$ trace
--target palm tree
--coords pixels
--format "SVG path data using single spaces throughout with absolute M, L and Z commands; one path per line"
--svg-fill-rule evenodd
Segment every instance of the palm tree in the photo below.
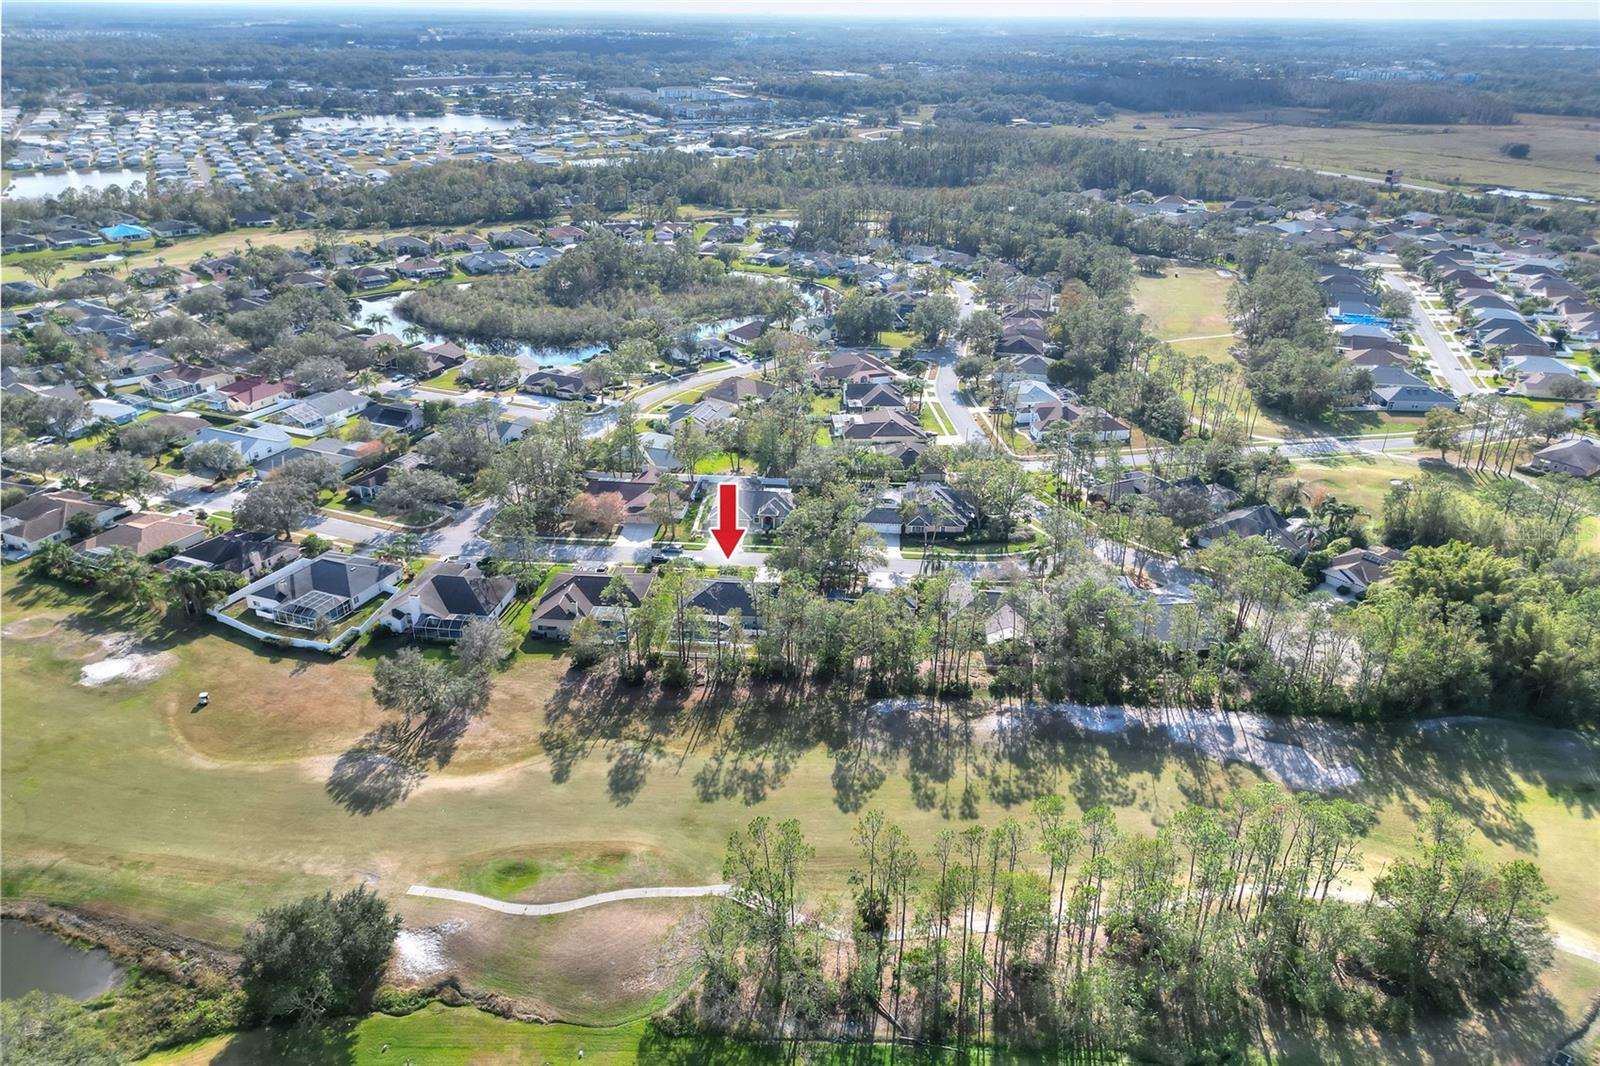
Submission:
M 374 387 L 382 381 L 382 377 L 374 368 L 368 367 L 357 372 L 351 381 L 358 389 L 369 389 Z
M 65 576 L 77 559 L 76 553 L 63 541 L 47 541 L 35 551 L 28 565 L 29 573 L 36 576 L 42 575 L 59 578 Z
M 385 314 L 380 312 L 376 312 L 366 316 L 365 322 L 376 333 L 382 332 L 384 328 L 391 324 L 391 318 Z
M 904 384 L 903 393 L 914 401 L 914 409 L 920 414 L 922 407 L 922 399 L 927 384 L 925 379 L 919 376 L 908 379 Z
M 165 586 L 152 569 L 126 549 L 116 547 L 102 570 L 98 583 L 101 589 L 113 598 L 153 612 L 165 602 Z
M 402 334 L 407 343 L 414 344 L 418 342 L 426 335 L 424 330 L 413 324 L 405 327 Z
M 402 533 L 388 540 L 378 548 L 378 557 L 384 561 L 397 562 L 408 568 L 410 563 L 420 552 L 420 542 L 414 534 Z
M 197 613 L 197 606 L 202 606 L 208 591 L 206 579 L 208 572 L 202 569 L 186 567 L 174 570 L 167 575 L 166 580 L 167 589 L 173 597 L 183 603 L 186 614 L 192 617 Z

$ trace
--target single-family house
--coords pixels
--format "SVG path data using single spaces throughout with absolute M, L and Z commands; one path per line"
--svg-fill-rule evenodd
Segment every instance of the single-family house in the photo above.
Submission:
M 498 619 L 514 598 L 517 586 L 515 578 L 505 575 L 487 576 L 474 564 L 445 560 L 433 564 L 387 605 L 383 624 L 397 633 L 409 632 L 419 640 L 457 641 L 471 621 Z
M 937 482 L 917 482 L 902 488 L 890 488 L 878 495 L 862 518 L 862 523 L 879 532 L 901 535 L 922 536 L 927 534 L 953 536 L 966 532 L 977 519 L 978 509 L 963 494 L 945 484 Z M 905 506 L 908 499 L 912 501 L 911 507 Z
M 342 389 L 311 396 L 297 402 L 277 414 L 276 418 L 284 424 L 312 432 L 325 432 L 342 425 L 368 404 L 367 397 Z
M 392 431 L 408 434 L 421 430 L 424 426 L 424 415 L 420 406 L 414 404 L 399 402 L 384 402 L 372 401 L 361 411 L 361 416 L 378 431 Z
M 582 378 L 578 375 L 552 370 L 540 370 L 533 373 L 523 380 L 522 390 L 533 394 L 568 400 L 581 398 L 588 390 Z
M 621 515 L 620 520 L 623 524 L 646 520 L 651 506 L 656 497 L 659 478 L 655 472 L 649 471 L 630 477 L 618 477 L 605 474 L 587 474 L 579 495 L 591 500 L 614 495 L 620 504 Z
M 529 631 L 535 638 L 568 639 L 574 624 L 581 619 L 592 616 L 603 623 L 615 626 L 625 625 L 627 611 L 638 606 L 646 594 L 654 574 L 624 571 L 614 575 L 605 571 L 572 570 L 556 575 L 534 608 L 530 620 Z
M 524 229 L 517 228 L 500 230 L 490 230 L 487 236 L 489 243 L 495 248 L 523 248 L 536 246 L 540 243 L 539 238 L 534 234 Z
M 559 224 L 546 229 L 546 235 L 555 245 L 570 246 L 583 239 L 588 235 L 581 227 L 569 224 Z M 518 230 L 513 232 L 525 235 L 525 231 Z M 537 243 L 536 239 L 528 243 Z
M 398 258 L 407 257 L 428 256 L 432 250 L 431 246 L 425 241 L 415 236 L 401 235 L 380 240 L 375 247 L 387 255 Z
M 449 277 L 450 267 L 430 257 L 406 258 L 395 265 L 395 272 L 401 277 L 410 280 L 429 280 Z
M 1214 521 L 1195 530 L 1193 535 L 1196 544 L 1203 548 L 1230 535 L 1242 538 L 1262 537 L 1275 546 L 1296 555 L 1303 553 L 1303 545 L 1292 535 L 1288 521 L 1271 506 L 1263 504 L 1229 511 Z
M 1404 558 L 1404 553 L 1394 548 L 1381 546 L 1373 548 L 1353 548 L 1333 557 L 1328 563 L 1324 571 L 1324 582 L 1337 590 L 1346 589 L 1353 594 L 1364 594 L 1369 587 L 1386 578 L 1393 564 Z
M 715 577 L 703 581 L 691 595 L 689 601 L 690 606 L 701 611 L 707 625 L 726 630 L 730 612 L 738 614 L 740 627 L 748 637 L 762 634 L 757 601 L 751 583 L 736 577 Z
M 197 235 L 201 232 L 201 228 L 195 223 L 187 220 L 161 220 L 151 222 L 148 227 L 155 236 L 168 239 Z
M 182 366 L 157 373 L 146 380 L 144 390 L 153 399 L 168 403 L 174 403 L 229 384 L 235 380 L 235 375 L 226 371 L 195 366 Z
M 316 557 L 296 560 L 248 585 L 239 594 L 258 617 L 282 626 L 311 631 L 345 618 L 381 594 L 398 592 L 397 580 L 402 570 L 398 565 L 367 557 L 331 552 Z
M 185 547 L 159 565 L 162 570 L 203 569 L 239 574 L 248 580 L 300 556 L 300 547 L 294 541 L 241 530 L 230 530 Z
M 824 387 L 840 387 L 844 384 L 853 381 L 883 383 L 895 379 L 895 373 L 886 363 L 869 353 L 852 350 L 841 350 L 836 352 L 815 371 L 815 377 Z
M 756 342 L 765 331 L 765 325 L 762 321 L 756 320 L 728 330 L 723 335 L 728 342 L 741 347 L 748 347 Z
M 1033 440 L 1040 440 L 1050 427 L 1059 422 L 1065 422 L 1074 432 L 1085 430 L 1093 433 L 1096 440 L 1126 442 L 1131 440 L 1132 426 L 1126 422 L 1103 411 L 1087 408 L 1070 401 L 1052 400 L 1035 404 L 1028 410 L 1028 418 L 1018 422 L 1027 426 L 1026 431 Z
M 846 382 L 842 389 L 842 408 L 848 411 L 862 411 L 880 408 L 905 409 L 906 399 L 897 386 L 891 382 L 880 383 L 868 382 Z
M 488 250 L 492 246 L 484 238 L 474 233 L 463 232 L 436 236 L 433 241 L 434 250 L 441 252 L 463 252 L 470 253 Z
M 244 461 L 253 466 L 264 462 L 292 448 L 292 440 L 288 432 L 279 427 L 262 425 L 239 428 L 229 428 L 210 426 L 202 430 L 191 443 L 183 449 L 186 455 L 200 444 L 216 441 L 232 444 L 238 449 Z
M 1600 442 L 1588 437 L 1577 437 L 1555 443 L 1536 451 L 1532 458 L 1532 466 L 1544 472 L 1566 474 L 1577 478 L 1588 479 L 1600 474 Z
M 720 380 L 702 393 L 702 399 L 712 399 L 725 401 L 737 404 L 746 400 L 763 401 L 771 397 L 777 390 L 777 386 L 769 382 L 747 377 L 733 377 Z
M 653 431 L 643 431 L 638 434 L 638 443 L 643 454 L 646 465 L 664 470 L 674 470 L 681 466 L 674 451 L 674 440 L 669 434 Z
M 88 402 L 90 419 L 120 426 L 133 422 L 138 417 L 138 409 L 130 405 L 111 399 L 95 398 Z
M 701 427 L 709 426 L 733 417 L 738 409 L 736 404 L 725 399 L 709 398 L 702 398 L 696 402 L 675 404 L 666 413 L 668 425 L 675 428 L 686 420 L 691 420 Z
M 310 457 L 320 458 L 332 463 L 341 477 L 347 476 L 364 466 L 380 459 L 384 451 L 384 444 L 379 440 L 351 441 L 324 437 L 299 445 L 263 464 L 265 469 L 272 469 L 294 459 Z
M 515 268 L 515 262 L 503 252 L 492 250 L 463 256 L 456 262 L 462 271 L 470 275 L 478 276 L 511 273 Z
M 117 548 L 125 549 L 141 557 L 167 547 L 184 548 L 199 544 L 210 534 L 206 526 L 185 516 L 155 512 L 141 512 L 131 515 L 85 541 L 78 549 L 79 554 L 92 562 L 106 559 Z
M 85 493 L 73 489 L 38 493 L 28 497 L 0 513 L 0 539 L 7 553 L 18 555 L 31 554 L 47 541 L 65 541 L 70 535 L 70 523 L 77 514 L 88 514 L 94 529 L 104 529 L 127 509 L 119 503 L 97 500 Z
M 833 421 L 837 435 L 845 442 L 861 444 L 871 444 L 895 441 L 911 441 L 924 442 L 932 436 L 919 423 L 902 409 L 884 408 L 864 412 L 853 416 L 845 415 L 835 416 Z
M 217 392 L 227 410 L 243 412 L 256 411 L 291 397 L 294 390 L 293 382 L 270 382 L 260 377 L 253 376 L 240 378 L 219 388 Z

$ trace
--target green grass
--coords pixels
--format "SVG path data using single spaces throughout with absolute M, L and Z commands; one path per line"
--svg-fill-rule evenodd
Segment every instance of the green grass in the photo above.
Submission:
M 1419 455 L 1396 457 L 1362 454 L 1324 457 L 1312 462 L 1296 463 L 1292 477 L 1306 482 L 1306 490 L 1326 489 L 1343 502 L 1355 504 L 1374 517 L 1381 516 L 1382 504 L 1391 487 L 1391 479 L 1416 481 L 1425 476 L 1445 478 L 1464 488 L 1484 483 L 1489 479 L 1437 462 L 1436 456 Z M 1426 465 L 1419 465 L 1418 459 L 1424 460 Z
M 501 858 L 463 872 L 459 882 L 460 887 L 468 891 L 498 899 L 510 900 L 536 885 L 545 872 L 539 861 L 528 859 Z
M 701 458 L 695 465 L 695 473 L 700 474 L 712 474 L 731 473 L 734 469 L 735 454 L 731 452 L 718 452 Z
M 921 405 L 919 413 L 919 422 L 923 427 L 941 435 L 952 435 L 955 431 L 953 425 L 940 404 L 934 401 L 924 400 Z
M 827 416 L 840 413 L 842 400 L 838 394 L 814 395 L 811 401 L 811 414 L 818 416 Z
M 405 644 L 378 641 L 343 659 L 271 649 L 208 623 L 170 628 L 5 568 L 0 583 L 4 819 L 0 824 L 4 895 L 82 906 L 233 946 L 260 909 L 308 893 L 370 881 L 414 927 L 459 920 L 474 932 L 450 958 L 465 985 L 537 1001 L 544 1016 L 614 1026 L 658 1007 L 687 976 L 680 966 L 655 962 L 690 908 L 685 900 L 620 905 L 532 921 L 403 895 L 410 883 L 450 885 L 466 873 L 503 888 L 542 870 L 525 892 L 583 894 L 599 885 L 708 883 L 719 878 L 725 840 L 756 815 L 799 819 L 816 852 L 802 879 L 809 899 L 840 898 L 857 859 L 852 833 L 861 808 L 874 806 L 902 825 L 920 850 L 958 819 L 964 780 L 975 783 L 978 816 L 990 825 L 1046 790 L 1066 797 L 1069 816 L 1100 802 L 1113 806 L 1124 829 L 1148 831 L 1189 801 L 1219 802 L 1230 788 L 1260 780 L 1248 767 L 1219 765 L 1168 749 L 1074 738 L 1029 753 L 1020 764 L 982 739 L 929 754 L 892 733 L 872 734 L 870 766 L 832 731 L 851 703 L 834 692 L 726 700 L 715 723 L 650 690 L 593 689 L 554 660 L 531 649 L 498 675 L 487 712 L 467 725 L 445 766 L 431 765 L 409 795 L 368 807 L 339 786 L 334 761 L 386 718 L 370 698 L 373 662 Z M 1410 850 L 1415 814 L 1438 798 L 1465 813 L 1488 857 L 1538 860 L 1557 897 L 1552 912 L 1557 929 L 1600 942 L 1600 901 L 1590 867 L 1596 843 L 1594 759 L 1586 741 L 1534 726 L 1495 725 L 1476 731 L 1404 742 L 1387 736 L 1356 755 L 1365 783 L 1352 795 L 1380 812 L 1360 878 L 1370 878 L 1388 857 Z M 131 632 L 172 657 L 165 674 L 143 683 L 79 687 L 78 673 L 109 632 Z M 204 712 L 191 711 L 200 689 L 213 697 Z
M 1225 310 L 1226 295 L 1232 284 L 1231 280 L 1219 276 L 1213 267 L 1169 267 L 1160 277 L 1138 276 L 1134 286 L 1134 309 L 1145 315 L 1151 332 L 1160 340 L 1188 337 L 1205 337 L 1228 333 L 1233 329 Z M 1228 341 L 1224 337 L 1222 343 L 1224 352 Z
M 461 366 L 450 368 L 432 378 L 419 382 L 423 386 L 439 389 L 462 391 L 464 387 L 458 382 Z
M 904 331 L 885 331 L 877 335 L 878 343 L 898 351 L 903 349 L 917 346 L 921 339 L 919 335 Z

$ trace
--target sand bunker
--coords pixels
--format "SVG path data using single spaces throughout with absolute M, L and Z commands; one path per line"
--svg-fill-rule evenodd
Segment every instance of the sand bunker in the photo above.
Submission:
M 127 634 L 116 634 L 99 638 L 100 650 L 106 657 L 87 664 L 81 668 L 79 685 L 95 687 L 119 681 L 132 682 L 145 682 L 160 676 L 175 664 L 175 657 L 169 652 L 151 652 L 138 650 L 136 639 Z
M 419 980 L 437 975 L 449 969 L 451 964 L 444 947 L 445 939 L 465 924 L 459 921 L 451 920 L 436 925 L 417 929 L 404 928 L 396 936 L 394 957 L 396 967 L 405 978 Z
M 1257 768 L 1292 789 L 1327 792 L 1352 788 L 1361 781 L 1361 772 L 1342 758 L 1341 749 L 1348 750 L 1349 740 L 1338 726 L 1309 719 L 1288 723 L 1257 714 L 1059 704 L 1024 708 L 1022 718 L 1040 715 L 1064 717 L 1084 732 L 1102 735 L 1133 735 L 1140 732 L 1165 734 L 1175 743 L 1184 744 L 1217 761 L 1243 763 Z M 996 730 L 1008 729 L 1010 715 L 997 718 Z

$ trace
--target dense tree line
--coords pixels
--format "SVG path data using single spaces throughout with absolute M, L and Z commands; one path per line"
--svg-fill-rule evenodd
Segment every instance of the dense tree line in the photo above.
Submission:
M 475 339 L 504 339 L 551 346 L 600 343 L 617 346 L 629 337 L 648 337 L 664 346 L 682 339 L 696 323 L 763 314 L 775 308 L 782 294 L 780 287 L 728 273 L 721 261 L 654 245 L 633 246 L 607 233 L 586 241 L 538 273 L 486 278 L 467 288 L 440 286 L 413 292 L 401 305 L 407 317 L 436 332 Z
M 1248 281 L 1237 281 L 1228 294 L 1227 308 L 1241 342 L 1248 384 L 1259 405 L 1303 418 L 1318 418 L 1337 407 L 1364 402 L 1372 387 L 1371 373 L 1348 364 L 1334 352 L 1331 332 L 1312 264 L 1287 251 L 1275 253 L 1256 269 Z
M 1243 1052 L 1268 1012 L 1404 1029 L 1423 1018 L 1500 1001 L 1530 988 L 1553 948 L 1545 915 L 1551 896 L 1536 865 L 1522 859 L 1490 865 L 1471 847 L 1462 817 L 1440 804 L 1421 814 L 1414 853 L 1390 861 L 1374 880 L 1370 902 L 1350 902 L 1349 877 L 1364 867 L 1360 844 L 1375 818 L 1360 804 L 1262 785 L 1227 796 L 1217 807 L 1183 807 L 1152 834 L 1122 830 L 1106 807 L 1092 807 L 1073 819 L 1060 795 L 1037 798 L 1028 817 L 944 832 L 919 850 L 901 827 L 870 810 L 853 833 L 859 856 L 844 917 L 817 916 L 804 879 L 813 852 L 799 823 L 758 819 L 730 838 L 723 876 L 734 886 L 700 936 L 706 975 L 695 1010 L 702 1021 L 732 1028 L 1007 1046 L 1144 1049 L 1223 1059 Z M 826 967 L 843 945 L 846 960 Z

